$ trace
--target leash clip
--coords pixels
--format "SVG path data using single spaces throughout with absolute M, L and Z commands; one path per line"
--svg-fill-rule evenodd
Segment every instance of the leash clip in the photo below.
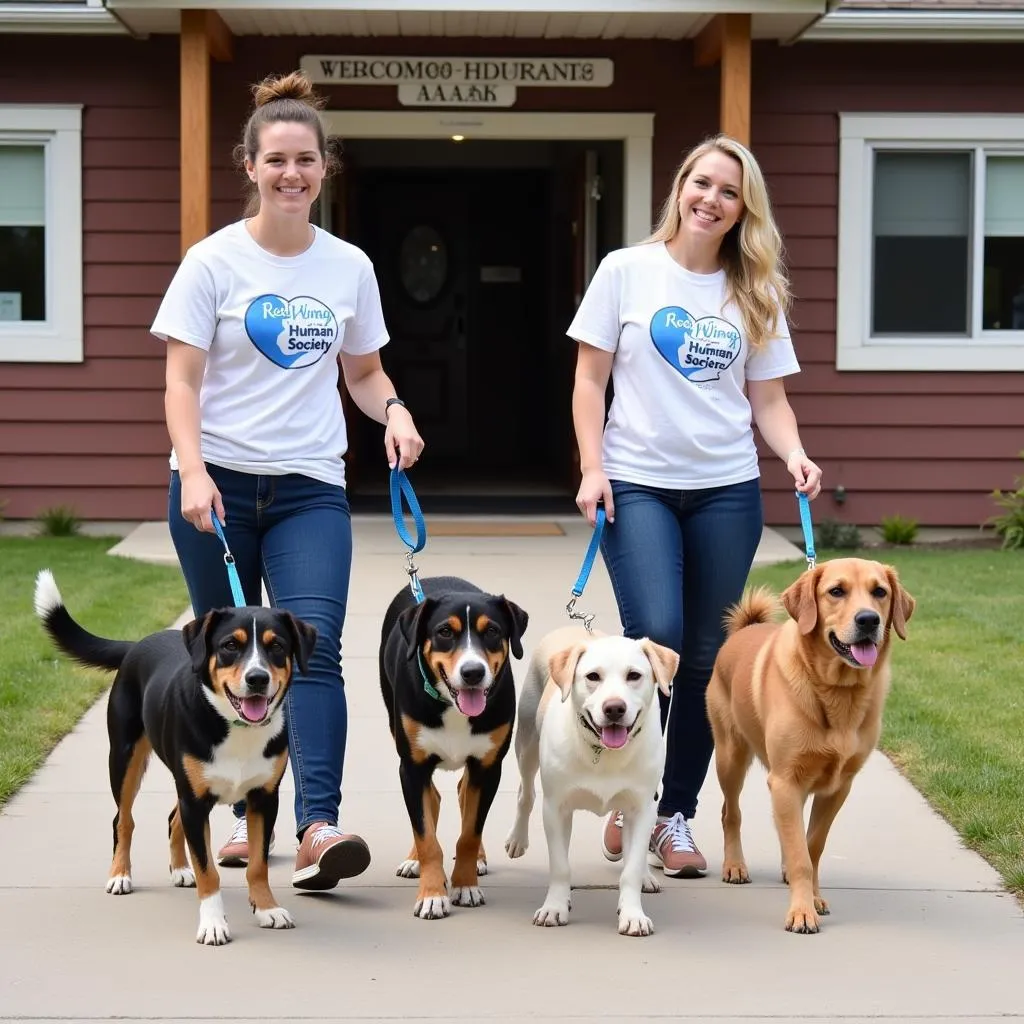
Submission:
M 413 552 L 409 551 L 406 555 L 406 566 L 405 570 L 410 578 L 410 588 L 418 604 L 422 602 L 424 598 L 422 587 L 419 580 L 417 567 L 415 566 Z
M 581 596 L 593 566 L 599 546 L 606 519 L 606 514 L 602 504 L 597 505 L 594 530 L 579 574 L 571 593 L 571 597 L 566 607 L 566 611 L 570 619 L 582 622 L 588 633 L 593 633 L 592 625 L 597 613 L 583 613 L 575 611 L 576 600 Z

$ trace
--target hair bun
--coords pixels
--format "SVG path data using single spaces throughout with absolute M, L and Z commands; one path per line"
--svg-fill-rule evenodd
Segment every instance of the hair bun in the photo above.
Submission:
M 275 100 L 292 100 L 304 103 L 314 108 L 318 108 L 325 102 L 317 97 L 311 83 L 303 71 L 295 71 L 286 75 L 276 76 L 269 76 L 253 87 L 255 106 L 259 108 Z

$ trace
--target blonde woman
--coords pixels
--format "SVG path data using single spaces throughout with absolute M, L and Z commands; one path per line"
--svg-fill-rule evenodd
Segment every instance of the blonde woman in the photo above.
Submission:
M 583 472 L 576 505 L 593 525 L 601 501 L 608 519 L 601 550 L 613 585 L 625 635 L 649 638 L 682 654 L 670 702 L 662 697 L 661 719 L 668 746 L 656 824 L 650 839 L 649 860 L 670 877 L 700 877 L 707 866 L 690 829 L 714 747 L 704 702 L 713 662 L 723 640 L 722 611 L 740 597 L 762 533 L 763 517 L 753 425 L 787 467 L 797 489 L 812 499 L 820 492 L 821 470 L 805 454 L 782 378 L 799 371 L 786 320 L 790 289 L 780 258 L 781 244 L 761 170 L 752 154 L 734 139 L 719 135 L 692 149 L 678 169 L 657 229 L 645 242 L 609 253 L 601 263 L 566 334 L 579 343 L 572 410 Z M 604 855 L 613 862 L 622 856 L 621 816 L 611 814 L 603 832 Z M 609 378 L 615 394 L 606 421 L 605 398 Z

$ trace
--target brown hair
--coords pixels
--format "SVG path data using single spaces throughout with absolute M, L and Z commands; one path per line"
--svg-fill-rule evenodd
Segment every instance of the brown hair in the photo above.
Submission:
M 304 72 L 295 71 L 285 75 L 267 77 L 252 87 L 254 107 L 244 127 L 241 143 L 234 148 L 235 159 L 244 171 L 246 158 L 254 163 L 259 150 L 261 133 L 265 126 L 282 122 L 296 123 L 309 126 L 316 135 L 318 148 L 325 165 L 325 175 L 329 175 L 337 169 L 338 161 L 330 146 L 319 111 L 327 100 L 317 95 Z M 247 197 L 244 216 L 251 217 L 260 211 L 260 199 L 257 187 L 246 177 Z

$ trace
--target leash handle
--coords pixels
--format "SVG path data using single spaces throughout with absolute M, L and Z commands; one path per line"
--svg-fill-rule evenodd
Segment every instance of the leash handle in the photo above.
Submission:
M 595 613 L 583 614 L 575 611 L 575 605 L 577 600 L 582 594 L 590 575 L 599 547 L 606 520 L 606 514 L 602 505 L 598 505 L 596 511 L 595 524 L 590 541 L 579 573 L 571 592 L 571 597 L 566 607 L 566 611 L 570 619 L 581 620 L 588 632 L 592 632 L 592 624 L 595 617 Z
M 804 539 L 806 557 L 808 564 L 808 570 L 814 570 L 816 562 L 816 555 L 808 495 L 797 491 L 796 494 Z
M 400 538 L 409 550 L 406 556 L 406 571 L 410 578 L 410 587 L 417 603 L 422 603 L 424 596 L 413 556 L 424 548 L 427 537 L 426 524 L 414 490 L 404 471 L 396 464 L 390 475 L 390 493 L 392 514 L 396 530 Z M 416 534 L 415 539 L 410 535 L 405 526 L 402 507 L 403 496 L 407 503 L 415 524 Z
M 223 544 L 225 549 L 224 560 L 227 569 L 232 596 L 236 607 L 243 607 L 247 604 L 237 571 L 234 558 L 231 552 L 221 523 L 215 511 L 211 507 L 211 517 L 215 531 Z

